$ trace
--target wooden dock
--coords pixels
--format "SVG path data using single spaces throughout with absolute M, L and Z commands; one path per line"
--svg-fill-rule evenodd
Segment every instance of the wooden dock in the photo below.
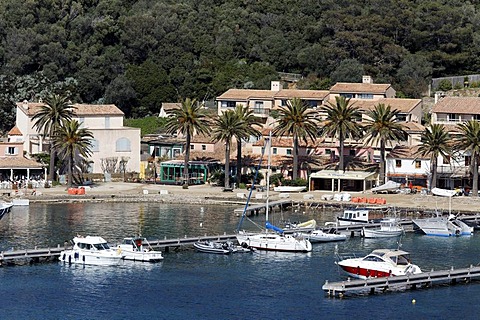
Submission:
M 30 264 L 34 263 L 55 261 L 60 255 L 61 251 L 68 247 L 58 245 L 57 247 L 49 248 L 40 248 L 4 251 L 0 252 L 0 265 Z M 187 237 L 174 239 L 154 240 L 148 240 L 152 248 L 157 249 L 163 249 L 163 251 L 168 252 L 173 248 L 178 250 L 182 248 L 193 247 L 194 243 L 200 240 L 221 241 L 233 240 L 237 237 L 234 235 L 229 235 L 223 234 L 225 235 L 206 236 L 208 235 L 197 237 Z
M 245 209 L 246 211 L 246 215 L 253 215 L 253 214 L 257 215 L 261 212 L 265 212 L 268 205 L 265 203 L 262 204 L 251 205 L 246 208 L 244 207 L 238 208 L 233 211 L 236 212 L 234 213 L 242 215 Z M 293 201 L 284 199 L 285 200 L 282 200 L 272 201 L 268 203 L 269 210 L 274 210 L 275 208 L 279 208 L 282 210 L 293 205 Z
M 379 292 L 393 291 L 400 289 L 416 289 L 417 287 L 428 288 L 441 284 L 446 285 L 454 285 L 461 282 L 468 283 L 473 280 L 480 277 L 480 266 L 471 266 L 467 268 L 457 269 L 452 268 L 448 270 L 442 270 L 402 276 L 396 276 L 376 278 L 371 278 L 364 280 L 360 279 L 335 282 L 326 281 L 322 288 L 328 296 L 337 297 L 342 297 L 346 294 L 351 293 L 366 293 L 373 294 L 377 288 Z

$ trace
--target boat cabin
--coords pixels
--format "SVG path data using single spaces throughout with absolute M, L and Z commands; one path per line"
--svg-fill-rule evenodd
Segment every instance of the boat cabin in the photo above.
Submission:
M 107 242 L 103 238 L 94 236 L 89 236 L 85 237 L 74 237 L 73 241 L 76 247 L 80 249 L 87 250 L 106 250 L 110 249 L 110 248 Z
M 400 250 L 377 249 L 379 250 L 375 250 L 369 255 L 364 258 L 365 261 L 379 261 L 377 260 L 371 260 L 374 259 L 382 259 L 381 261 L 389 262 L 399 266 L 404 266 L 408 265 L 410 260 L 409 257 L 409 253 L 401 250 Z
M 384 211 L 381 209 L 387 209 L 385 208 L 377 207 L 373 208 L 364 207 L 360 208 L 349 208 L 345 209 L 342 216 L 337 218 L 338 224 L 341 225 L 346 225 L 362 223 L 367 223 L 377 221 L 384 218 Z

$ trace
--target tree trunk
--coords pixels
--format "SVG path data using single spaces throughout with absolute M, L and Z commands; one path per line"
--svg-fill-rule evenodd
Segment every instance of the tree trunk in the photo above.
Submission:
M 68 173 L 68 187 L 71 188 L 73 184 L 73 154 L 72 154 L 70 155 L 69 156 Z
M 382 139 L 380 143 L 380 184 L 382 184 L 386 183 L 386 177 L 385 158 L 385 141 Z
M 53 182 L 55 179 L 55 161 L 56 153 L 54 147 L 53 141 L 51 139 L 50 144 L 50 168 L 48 180 Z
M 431 179 L 430 190 L 436 187 L 437 165 L 437 161 L 436 159 L 432 161 L 432 175 Z
M 344 166 L 344 141 L 343 134 L 340 135 L 339 144 L 339 171 L 345 171 Z
M 237 163 L 236 176 L 236 180 L 237 186 L 240 186 L 241 181 L 242 169 L 242 143 L 241 139 L 238 139 L 237 142 Z
M 225 188 L 230 188 L 229 172 L 230 168 L 229 169 L 230 147 L 230 142 L 228 139 L 225 144 L 225 184 Z
M 293 141 L 293 180 L 296 180 L 298 177 L 298 139 L 297 135 L 295 135 Z
M 188 189 L 189 181 L 188 179 L 189 175 L 189 169 L 190 149 L 191 139 L 191 135 L 189 132 L 186 137 L 186 143 L 185 158 L 184 165 L 183 176 L 181 181 L 183 182 L 183 187 L 184 189 Z
M 474 154 L 473 156 L 472 154 L 473 167 L 473 171 L 472 192 L 472 196 L 474 197 L 478 197 L 478 155 Z

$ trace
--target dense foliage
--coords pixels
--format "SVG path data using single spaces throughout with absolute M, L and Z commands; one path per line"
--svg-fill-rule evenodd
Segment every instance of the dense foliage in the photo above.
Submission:
M 115 103 L 130 117 L 141 117 L 158 113 L 161 102 L 177 102 L 188 96 L 200 101 L 212 99 L 230 87 L 268 89 L 270 81 L 278 78 L 277 72 L 301 73 L 304 77 L 299 86 L 311 89 L 325 89 L 337 81 L 360 81 L 362 73 L 370 75 L 378 82 L 392 83 L 400 96 L 417 97 L 426 89 L 430 77 L 476 73 L 480 65 L 480 19 L 478 3 L 460 0 L 357 0 L 326 0 L 322 1 L 304 0 L 222 0 L 43 0 L 33 1 L 1 0 L 0 5 L 0 111 L 2 130 L 10 130 L 14 119 L 13 102 L 25 100 L 37 100 L 50 92 L 63 94 L 73 101 L 88 103 Z

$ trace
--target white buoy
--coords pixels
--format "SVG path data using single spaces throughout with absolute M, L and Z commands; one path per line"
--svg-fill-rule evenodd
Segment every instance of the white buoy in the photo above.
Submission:
M 416 300 L 414 299 L 412 299 L 412 304 L 416 304 Z

